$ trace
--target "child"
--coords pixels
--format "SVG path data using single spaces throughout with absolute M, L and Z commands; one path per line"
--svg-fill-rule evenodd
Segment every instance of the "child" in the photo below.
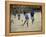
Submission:
M 33 25 L 34 19 L 34 9 L 32 9 L 31 14 L 32 23 Z
M 26 19 L 23 25 L 27 22 L 27 28 L 28 26 L 28 22 L 29 18 L 27 13 L 25 12 L 24 11 L 25 19 Z

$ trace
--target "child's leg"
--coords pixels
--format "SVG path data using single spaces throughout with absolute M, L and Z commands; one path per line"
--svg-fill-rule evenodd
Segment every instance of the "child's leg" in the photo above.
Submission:
M 27 21 L 27 28 L 28 26 L 28 19 Z
M 27 20 L 26 19 L 23 25 L 25 24 Z
M 32 25 L 34 21 L 34 17 L 31 17 L 32 21 Z

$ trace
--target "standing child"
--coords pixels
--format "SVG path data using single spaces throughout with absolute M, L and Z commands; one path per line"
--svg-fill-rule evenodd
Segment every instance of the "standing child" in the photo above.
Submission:
M 32 8 L 31 15 L 32 23 L 33 25 L 34 19 L 34 9 Z

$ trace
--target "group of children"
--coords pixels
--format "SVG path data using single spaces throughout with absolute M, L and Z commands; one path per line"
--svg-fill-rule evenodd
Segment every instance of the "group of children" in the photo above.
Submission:
M 26 19 L 22 25 L 24 26 L 24 25 L 27 21 L 27 26 L 28 28 L 28 23 L 29 17 L 25 11 L 24 13 L 25 19 Z M 33 25 L 34 19 L 34 9 L 32 9 L 32 11 L 30 13 L 31 18 L 32 22 Z M 18 16 L 18 20 L 20 20 L 20 13 Z

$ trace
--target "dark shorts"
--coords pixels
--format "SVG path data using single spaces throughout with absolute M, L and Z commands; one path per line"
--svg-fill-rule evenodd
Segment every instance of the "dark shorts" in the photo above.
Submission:
M 34 17 L 34 13 L 31 13 L 31 17 Z
M 27 20 L 30 18 L 27 16 L 24 18 Z

